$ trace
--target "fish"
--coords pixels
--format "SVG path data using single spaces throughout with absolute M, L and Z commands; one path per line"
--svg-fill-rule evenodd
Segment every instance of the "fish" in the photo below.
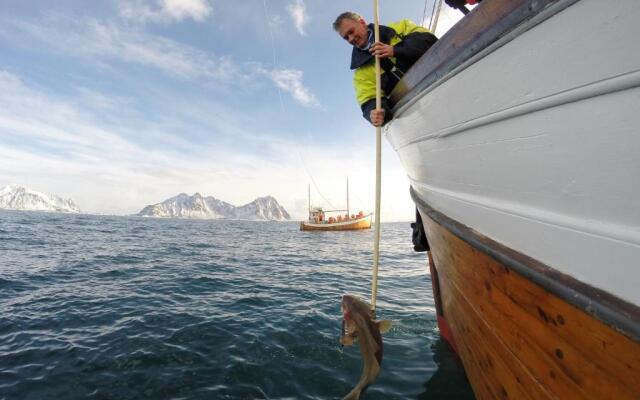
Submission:
M 356 340 L 358 341 L 363 361 L 363 370 L 359 381 L 355 387 L 342 399 L 345 400 L 357 400 L 365 389 L 374 382 L 379 373 L 383 357 L 383 346 L 381 333 L 388 331 L 391 327 L 391 322 L 387 320 L 381 321 L 375 321 L 372 316 L 373 313 L 368 303 L 367 303 L 356 296 L 347 294 L 342 297 L 341 306 L 343 316 L 340 343 L 344 346 L 351 346 Z

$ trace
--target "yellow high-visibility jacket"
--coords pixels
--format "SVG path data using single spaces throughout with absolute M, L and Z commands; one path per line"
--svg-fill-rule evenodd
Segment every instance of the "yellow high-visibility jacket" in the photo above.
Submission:
M 394 57 L 389 58 L 392 64 L 384 60 L 380 61 L 386 62 L 387 72 L 383 63 L 382 82 L 383 96 L 387 96 L 404 73 L 436 42 L 437 38 L 426 29 L 413 23 L 409 20 L 403 20 L 380 27 L 380 41 L 394 46 Z M 351 69 L 354 70 L 353 83 L 358 103 L 366 114 L 365 118 L 369 119 L 368 112 L 376 106 L 370 107 L 370 102 L 375 100 L 376 91 L 375 76 L 375 59 L 368 51 L 354 47 L 352 52 Z M 373 23 L 368 26 L 373 31 Z

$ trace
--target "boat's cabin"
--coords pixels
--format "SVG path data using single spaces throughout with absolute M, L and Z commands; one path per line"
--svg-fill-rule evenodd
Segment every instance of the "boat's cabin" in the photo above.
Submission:
M 353 214 L 349 215 L 348 213 L 343 215 L 339 213 L 344 211 L 345 210 L 329 210 L 325 211 L 320 207 L 315 207 L 310 211 L 309 221 L 316 224 L 323 223 L 329 223 L 344 222 L 362 218 L 366 216 L 362 210 L 357 214 Z M 326 213 L 338 213 L 338 214 L 334 216 L 329 216 L 327 219 Z
M 316 207 L 311 210 L 310 215 L 310 221 L 316 223 L 321 223 L 325 222 L 325 213 L 321 207 Z

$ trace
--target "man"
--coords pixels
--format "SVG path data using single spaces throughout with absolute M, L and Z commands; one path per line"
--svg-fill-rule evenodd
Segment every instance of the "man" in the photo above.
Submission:
M 392 116 L 386 98 L 391 92 L 397 83 L 413 64 L 437 41 L 436 37 L 424 28 L 418 26 L 408 20 L 392 23 L 387 26 L 380 25 L 380 42 L 374 43 L 374 24 L 369 24 L 359 15 L 353 12 L 345 12 L 338 16 L 333 25 L 334 30 L 344 39 L 353 46 L 351 62 L 351 68 L 354 72 L 354 84 L 357 100 L 363 112 L 363 117 L 376 126 L 381 126 L 390 120 Z M 381 79 L 383 95 L 382 102 L 383 110 L 376 110 L 375 59 L 376 55 L 380 57 L 382 74 Z

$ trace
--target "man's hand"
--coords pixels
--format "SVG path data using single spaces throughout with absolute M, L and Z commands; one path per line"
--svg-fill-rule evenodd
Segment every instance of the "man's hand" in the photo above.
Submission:
M 394 55 L 394 47 L 390 45 L 385 44 L 381 42 L 377 42 L 373 44 L 369 50 L 372 55 L 376 56 L 376 55 L 380 57 L 380 58 L 384 58 L 393 57 Z
M 378 127 L 383 125 L 384 121 L 385 113 L 385 109 L 381 109 L 377 110 L 375 109 L 370 112 L 370 118 L 372 125 Z

